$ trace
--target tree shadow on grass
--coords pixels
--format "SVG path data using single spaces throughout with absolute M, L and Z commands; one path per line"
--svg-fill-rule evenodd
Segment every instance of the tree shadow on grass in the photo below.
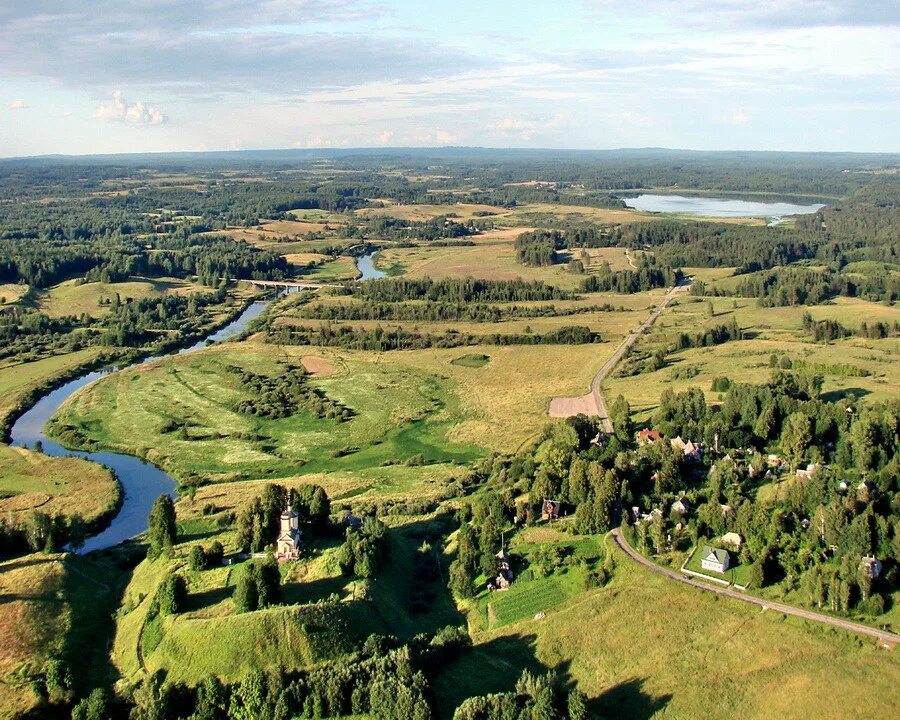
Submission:
M 305 582 L 286 583 L 282 585 L 282 600 L 284 604 L 307 604 L 327 600 L 333 595 L 338 595 L 342 600 L 347 595 L 345 588 L 350 579 L 342 575 Z
M 666 694 L 655 697 L 644 691 L 643 686 L 645 682 L 645 678 L 634 678 L 617 684 L 607 689 L 598 697 L 589 701 L 589 710 L 591 717 L 598 718 L 624 720 L 648 720 L 667 705 L 672 698 L 672 694 Z
M 62 656 L 72 672 L 77 696 L 84 696 L 94 687 L 110 689 L 119 676 L 110 659 L 110 650 L 115 632 L 115 614 L 121 604 L 135 564 L 134 560 L 142 555 L 139 549 L 127 548 L 117 553 L 117 549 L 83 556 L 70 556 L 65 561 L 67 566 L 62 593 L 71 614 L 71 621 L 62 642 Z
M 455 709 L 466 697 L 513 691 L 524 670 L 544 674 L 548 669 L 537 660 L 535 652 L 536 635 L 511 636 L 497 637 L 488 642 L 463 651 L 458 658 L 447 664 L 434 680 L 433 685 L 439 718 L 452 718 Z
M 872 393 L 869 390 L 857 387 L 852 387 L 826 392 L 821 394 L 820 399 L 825 402 L 836 402 L 844 398 L 848 398 L 859 399 Z
M 195 612 L 217 604 L 231 597 L 234 591 L 234 587 L 230 586 L 214 587 L 204 591 L 189 594 L 185 606 L 185 611 L 190 612 Z

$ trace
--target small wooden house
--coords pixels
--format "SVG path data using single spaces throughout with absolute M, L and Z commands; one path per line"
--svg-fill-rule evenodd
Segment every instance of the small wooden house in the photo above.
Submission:
M 561 504 L 560 501 L 545 499 L 542 505 L 541 519 L 546 521 L 558 519 L 560 514 L 560 508 Z
M 730 566 L 730 556 L 727 550 L 705 546 L 701 556 L 701 565 L 702 569 L 718 573 L 724 573 Z

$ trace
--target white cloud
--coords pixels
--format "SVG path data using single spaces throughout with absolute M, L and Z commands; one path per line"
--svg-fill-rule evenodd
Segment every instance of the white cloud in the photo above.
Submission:
M 386 130 L 378 134 L 376 142 L 381 145 L 387 145 L 393 138 L 395 134 L 391 131 Z
M 10 102 L 9 107 L 11 110 L 15 110 L 26 109 L 29 107 L 24 100 L 20 99 L 15 99 Z
M 125 98 L 121 90 L 117 90 L 112 93 L 112 98 L 106 103 L 100 104 L 95 113 L 95 117 L 102 120 L 133 125 L 160 125 L 166 122 L 168 118 L 164 114 L 154 107 L 147 105 L 142 101 L 131 103 Z
M 734 125 L 742 125 L 747 123 L 750 121 L 750 117 L 741 109 L 736 109 L 732 114 L 730 119 L 730 123 Z

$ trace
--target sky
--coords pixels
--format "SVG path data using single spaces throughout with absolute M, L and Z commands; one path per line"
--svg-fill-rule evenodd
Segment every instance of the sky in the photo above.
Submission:
M 283 148 L 426 146 L 446 145 L 580 149 L 634 147 L 820 151 L 900 151 L 900 2 L 889 0 L 389 0 L 0 0 L 0 156 Z

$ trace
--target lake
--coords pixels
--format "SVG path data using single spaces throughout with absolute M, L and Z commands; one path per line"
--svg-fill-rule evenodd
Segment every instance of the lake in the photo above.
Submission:
M 710 217 L 728 218 L 733 217 L 759 217 L 779 220 L 786 216 L 813 213 L 825 205 L 821 204 L 800 205 L 788 202 L 766 202 L 707 197 L 651 194 L 644 194 L 631 198 L 625 198 L 625 202 L 628 207 L 647 212 L 676 213 Z

